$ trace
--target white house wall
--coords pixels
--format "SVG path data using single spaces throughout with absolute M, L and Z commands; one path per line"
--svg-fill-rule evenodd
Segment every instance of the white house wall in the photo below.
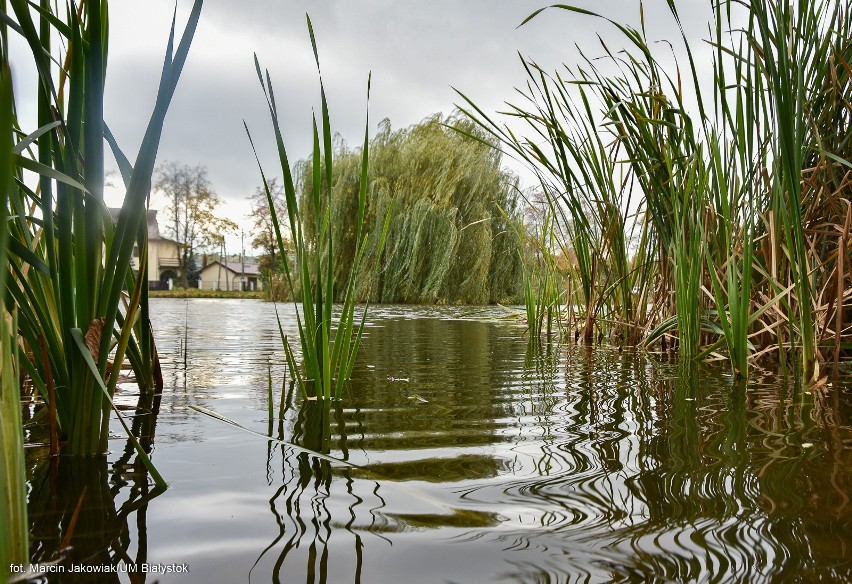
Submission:
M 201 271 L 199 281 L 199 289 L 211 290 L 234 291 L 240 290 L 240 274 L 236 274 L 225 268 L 214 264 L 206 267 Z M 256 290 L 262 290 L 262 281 L 254 276 L 250 278 L 256 278 Z M 249 276 L 246 276 L 246 281 L 249 282 Z

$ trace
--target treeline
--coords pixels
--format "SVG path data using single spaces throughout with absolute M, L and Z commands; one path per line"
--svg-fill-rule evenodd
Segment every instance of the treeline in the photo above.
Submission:
M 516 177 L 501 167 L 501 153 L 464 134 L 483 136 L 484 132 L 462 117 L 436 115 L 406 129 L 394 130 L 386 119 L 369 145 L 369 189 L 364 224 L 365 231 L 378 235 L 389 211 L 390 225 L 381 262 L 365 261 L 358 279 L 358 301 L 389 303 L 422 303 L 479 304 L 511 302 L 520 300 L 522 275 L 519 228 L 521 224 L 520 203 Z M 339 140 L 333 156 L 333 185 L 330 211 L 332 224 L 343 226 L 332 233 L 334 271 L 339 282 L 345 280 L 354 259 L 361 158 L 360 149 L 351 149 Z M 310 238 L 315 225 L 312 193 L 311 159 L 298 163 L 295 174 L 306 233 Z M 378 240 L 375 236 L 365 254 L 375 256 Z M 345 291 L 335 290 L 337 301 Z M 283 274 L 273 278 L 283 281 Z

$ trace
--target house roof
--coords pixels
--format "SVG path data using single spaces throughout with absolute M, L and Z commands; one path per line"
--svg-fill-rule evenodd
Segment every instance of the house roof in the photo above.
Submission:
M 149 209 L 147 212 L 147 220 L 148 240 L 159 240 L 172 241 L 172 240 L 164 237 L 160 234 L 157 216 L 157 210 Z M 109 207 L 108 209 L 114 225 L 117 224 L 121 208 Z
M 259 265 L 256 263 L 252 263 L 247 261 L 242 264 L 239 262 L 227 262 L 215 261 L 208 264 L 202 271 L 205 271 L 217 265 L 221 266 L 234 274 L 238 275 L 243 273 L 247 276 L 257 276 L 259 273 Z

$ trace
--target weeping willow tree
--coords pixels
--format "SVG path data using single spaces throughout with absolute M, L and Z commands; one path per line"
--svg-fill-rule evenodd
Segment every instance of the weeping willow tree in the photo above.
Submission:
M 358 300 L 385 303 L 426 303 L 479 304 L 516 301 L 520 298 L 523 272 L 519 254 L 520 240 L 516 226 L 521 222 L 516 177 L 501 168 L 501 153 L 461 133 L 466 132 L 479 136 L 483 132 L 467 119 L 437 115 L 406 129 L 394 130 L 386 119 L 369 145 L 370 194 L 362 228 L 366 231 L 379 229 L 389 209 L 392 215 L 381 264 L 365 260 L 359 278 Z M 334 157 L 331 221 L 345 227 L 333 233 L 334 269 L 339 282 L 348 273 L 354 259 L 358 192 L 361 168 L 360 150 L 350 149 L 338 139 Z M 300 205 L 305 210 L 303 224 L 308 240 L 313 240 L 312 163 L 310 159 L 297 165 Z M 344 291 L 335 290 L 336 302 Z M 378 250 L 367 249 L 368 258 Z

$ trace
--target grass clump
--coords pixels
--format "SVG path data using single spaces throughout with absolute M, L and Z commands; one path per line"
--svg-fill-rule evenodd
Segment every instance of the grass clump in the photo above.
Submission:
M 354 238 L 350 241 L 354 248 L 341 250 L 354 259 L 346 279 L 338 279 L 334 267 L 336 233 L 343 228 L 332 214 L 332 192 L 334 184 L 332 133 L 326 96 L 320 72 L 321 122 L 313 117 L 313 152 L 311 160 L 310 202 L 314 211 L 309 219 L 299 201 L 280 127 L 278 112 L 270 77 L 262 72 L 255 56 L 257 73 L 267 101 L 278 151 L 290 231 L 290 244 L 295 256 L 295 264 L 283 253 L 283 264 L 289 288 L 301 290 L 301 309 L 296 303 L 296 315 L 304 372 L 299 369 L 288 337 L 280 331 L 290 371 L 296 375 L 301 389 L 310 397 L 326 400 L 341 398 L 344 383 L 350 376 L 360 344 L 367 312 L 366 305 L 362 310 L 360 320 L 356 327 L 355 307 L 358 278 L 369 242 L 375 238 L 376 254 L 373 261 L 379 262 L 390 220 L 390 212 L 386 217 L 379 233 L 371 235 L 364 227 L 368 187 L 368 134 L 366 130 L 359 168 L 359 186 L 355 194 L 356 220 Z M 286 250 L 274 198 L 258 158 L 258 162 L 279 249 Z M 307 24 L 316 63 L 319 72 L 319 58 L 312 24 L 308 16 Z M 342 303 L 337 317 L 333 316 L 335 293 L 339 286 L 342 291 Z
M 2 39 L 13 33 L 24 37 L 38 76 L 37 94 L 22 97 L 37 103 L 38 128 L 28 133 L 20 127 L 13 99 L 3 104 L 3 115 L 12 118 L 13 164 L 8 192 L 8 205 L 4 205 L 9 255 L 3 266 L 7 307 L 18 313 L 16 334 L 22 343 L 21 368 L 31 379 L 36 390 L 52 405 L 69 454 L 100 454 L 106 452 L 112 397 L 124 357 L 129 359 L 143 389 L 153 390 L 155 353 L 147 312 L 146 257 L 140 257 L 142 278 L 135 278 L 129 266 L 134 243 L 146 251 L 146 202 L 165 116 L 183 66 L 200 13 L 201 0 L 194 2 L 185 33 L 176 47 L 173 24 L 155 107 L 134 164 L 121 151 L 102 116 L 109 37 L 107 1 L 88 0 L 77 7 L 54 7 L 48 2 L 34 3 L 12 0 L 3 6 Z M 103 200 L 105 140 L 110 144 L 127 190 L 118 221 L 114 227 Z M 28 184 L 29 172 L 37 175 L 37 185 Z M 53 51 L 56 39 L 61 39 L 61 52 Z M 148 463 L 146 454 L 139 448 L 139 455 Z

